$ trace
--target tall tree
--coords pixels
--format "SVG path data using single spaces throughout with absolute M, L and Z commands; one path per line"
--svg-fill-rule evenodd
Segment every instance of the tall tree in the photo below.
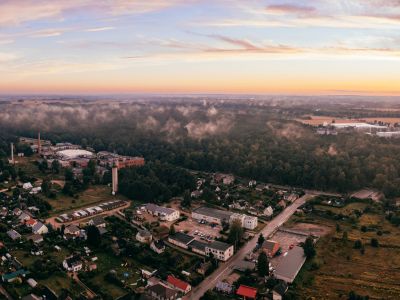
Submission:
M 235 246 L 235 249 L 237 249 L 240 242 L 243 236 L 244 231 L 243 230 L 241 223 L 237 220 L 231 224 L 228 236 L 228 241 Z
M 100 246 L 101 241 L 101 237 L 99 229 L 95 226 L 89 226 L 86 228 L 87 236 L 87 240 L 88 244 L 92 245 L 92 246 L 96 247 Z
M 307 258 L 313 258 L 316 254 L 315 246 L 314 245 L 314 241 L 312 237 L 307 237 L 306 241 L 305 241 L 303 246 L 304 252 Z
M 260 246 L 264 243 L 265 239 L 262 233 L 261 232 L 258 238 L 257 244 Z
M 257 267 L 258 274 L 260 277 L 264 277 L 268 275 L 269 273 L 269 261 L 267 255 L 263 252 L 261 252 L 258 258 Z

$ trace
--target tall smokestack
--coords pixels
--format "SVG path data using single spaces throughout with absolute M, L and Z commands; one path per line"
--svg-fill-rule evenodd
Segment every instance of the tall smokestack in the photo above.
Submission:
M 115 195 L 117 193 L 118 189 L 118 166 L 116 162 L 114 162 L 112 169 L 112 194 Z
M 40 132 L 38 132 L 38 153 L 40 156 L 41 152 L 41 143 Z
M 14 145 L 15 144 L 11 143 L 11 163 L 14 164 L 15 164 L 14 157 Z

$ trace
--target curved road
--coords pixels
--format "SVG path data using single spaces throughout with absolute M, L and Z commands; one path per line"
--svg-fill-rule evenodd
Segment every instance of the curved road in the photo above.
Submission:
M 231 259 L 226 262 L 221 264 L 217 270 L 210 275 L 190 293 L 186 297 L 186 299 L 191 299 L 196 300 L 205 294 L 205 292 L 209 290 L 214 288 L 217 282 L 227 277 L 231 272 L 234 266 L 239 262 L 245 259 L 246 254 L 254 249 L 256 246 L 258 238 L 258 235 L 255 235 L 252 239 L 243 246 Z M 295 213 L 296 210 L 309 199 L 315 196 L 313 192 L 312 194 L 307 194 L 297 200 L 289 206 L 285 208 L 282 212 L 267 224 L 261 232 L 265 238 L 269 237 L 272 234 Z

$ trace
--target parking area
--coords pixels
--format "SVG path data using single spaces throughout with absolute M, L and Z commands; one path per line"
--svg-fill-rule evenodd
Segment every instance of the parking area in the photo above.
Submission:
M 271 259 L 271 263 L 274 268 L 279 263 L 281 259 L 287 255 L 287 252 L 295 246 L 305 241 L 308 235 L 308 233 L 306 232 L 286 230 L 284 229 L 280 229 L 269 239 L 278 242 L 281 248 L 281 255 L 275 257 Z
M 206 240 L 210 241 L 216 238 L 216 237 L 220 237 L 220 233 L 219 233 L 222 229 L 220 225 L 210 224 L 204 223 L 206 222 L 201 223 L 200 222 L 191 218 L 189 218 L 186 220 L 175 224 L 175 228 L 178 232 L 179 231 L 187 232 L 188 234 L 193 236 L 200 240 Z

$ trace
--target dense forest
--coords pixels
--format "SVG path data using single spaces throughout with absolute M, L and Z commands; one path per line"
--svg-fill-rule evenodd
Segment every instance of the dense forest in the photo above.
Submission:
M 158 161 L 190 169 L 209 171 L 231 172 L 237 175 L 263 181 L 326 190 L 344 192 L 351 191 L 364 187 L 373 187 L 383 190 L 387 197 L 400 196 L 400 141 L 383 139 L 361 133 L 344 133 L 337 136 L 316 136 L 314 128 L 303 125 L 293 120 L 300 113 L 311 113 L 315 108 L 315 104 L 302 103 L 297 107 L 284 102 L 281 106 L 277 102 L 236 100 L 226 101 L 219 100 L 183 99 L 173 101 L 168 99 L 139 101 L 118 100 L 110 101 L 88 101 L 72 99 L 63 101 L 37 101 L 5 102 L 0 104 L 0 126 L 10 134 L 33 136 L 40 130 L 43 137 L 54 142 L 69 141 L 92 147 L 97 150 L 108 150 L 130 155 L 143 155 L 147 161 Z M 141 174 L 133 170 L 131 174 L 123 174 L 123 180 L 129 183 L 125 192 L 129 194 L 129 185 L 139 184 Z M 152 182 L 141 183 L 143 191 L 152 190 Z M 159 178 L 156 173 L 153 180 L 162 183 L 165 178 Z M 331 113 L 335 106 L 331 102 L 328 106 Z M 345 109 L 337 105 L 337 112 Z M 8 147 L 2 147 L 4 153 L 8 151 Z M 170 174 L 172 178 L 182 175 Z M 161 195 L 165 190 L 155 192 Z M 175 191 L 168 191 L 173 195 Z

